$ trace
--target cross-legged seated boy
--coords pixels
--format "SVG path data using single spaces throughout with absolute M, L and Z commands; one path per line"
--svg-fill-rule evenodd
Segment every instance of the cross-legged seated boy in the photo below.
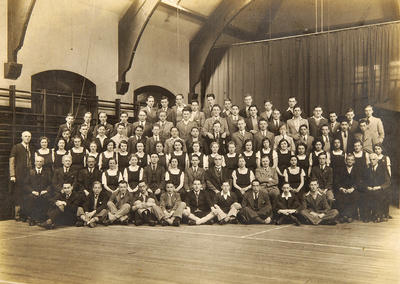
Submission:
M 134 197 L 132 209 L 135 225 L 139 226 L 147 223 L 151 226 L 156 226 L 157 222 L 163 219 L 164 215 L 161 209 L 157 204 L 157 200 L 154 195 L 148 187 L 146 183 L 142 181 L 138 185 L 138 191 Z
M 186 194 L 186 207 L 183 213 L 183 215 L 189 219 L 188 224 L 190 225 L 211 224 L 213 223 L 212 219 L 217 215 L 210 210 L 213 205 L 208 195 L 202 187 L 201 181 L 197 179 L 193 181 L 193 190 Z
M 107 216 L 107 203 L 109 199 L 109 195 L 107 191 L 102 189 L 102 183 L 96 180 L 93 184 L 92 190 L 89 194 L 85 199 L 83 206 L 78 207 L 77 214 L 80 219 L 77 223 L 77 227 L 78 226 L 86 225 L 92 228 L 96 226 L 96 223 L 100 223 L 104 222 L 104 221 Z
M 290 192 L 291 188 L 289 183 L 284 183 L 282 187 L 282 194 L 278 196 L 275 200 L 276 224 L 279 225 L 286 223 L 294 223 L 298 226 L 301 224 L 297 217 L 301 209 L 301 205 L 298 199 L 295 195 Z
M 117 222 L 117 221 L 124 225 L 127 225 L 129 221 L 129 215 L 131 207 L 132 200 L 132 196 L 128 189 L 128 185 L 126 181 L 122 180 L 119 184 L 118 188 L 113 192 L 107 204 L 108 210 L 108 219 L 104 221 L 104 224 L 107 225 Z
M 81 202 L 81 195 L 73 191 L 73 187 L 72 182 L 66 181 L 63 184 L 63 188 L 61 192 L 57 193 L 51 201 L 52 206 L 47 213 L 48 219 L 44 222 L 39 225 L 47 229 L 53 229 L 55 226 L 55 224 L 72 225 L 76 223 L 77 219 L 77 209 Z
M 222 189 L 220 193 L 216 194 L 215 202 L 213 208 L 210 209 L 217 215 L 219 224 L 234 223 L 238 223 L 236 218 L 237 214 L 242 207 L 241 207 L 240 203 L 237 202 L 237 198 L 234 192 L 231 192 L 231 189 L 229 181 L 223 181 L 221 189 Z
M 166 192 L 162 193 L 160 199 L 160 207 L 165 217 L 161 221 L 161 225 L 170 225 L 179 226 L 181 222 L 182 218 L 183 211 L 186 207 L 186 203 L 181 201 L 179 193 L 175 192 L 175 185 L 171 182 L 167 182 L 166 187 Z

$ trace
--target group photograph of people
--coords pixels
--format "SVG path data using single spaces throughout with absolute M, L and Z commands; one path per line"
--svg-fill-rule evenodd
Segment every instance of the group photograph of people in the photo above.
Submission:
M 10 181 L 14 184 L 15 221 L 25 221 L 27 225 L 53 229 L 61 226 L 94 227 L 100 225 L 171 226 L 213 224 L 254 224 L 335 225 L 339 223 L 368 222 L 381 223 L 392 219 L 389 210 L 392 198 L 390 154 L 384 148 L 385 131 L 381 119 L 374 116 L 374 106 L 366 105 L 362 116 L 356 120 L 354 110 L 350 108 L 344 113 L 329 111 L 318 105 L 314 106 L 310 117 L 305 117 L 296 97 L 289 97 L 287 109 L 276 109 L 273 101 L 266 99 L 262 107 L 255 105 L 251 94 L 245 94 L 243 104 L 237 105 L 227 98 L 218 106 L 216 94 L 207 94 L 202 109 L 199 101 L 193 100 L 187 105 L 183 94 L 177 94 L 175 106 L 170 107 L 168 97 L 162 97 L 158 106 L 153 96 L 147 96 L 146 103 L 137 113 L 137 121 L 129 123 L 132 113 L 121 112 L 119 122 L 113 125 L 108 122 L 107 112 L 85 113 L 81 124 L 74 123 L 76 118 L 72 113 L 66 114 L 65 123 L 60 125 L 55 142 L 44 136 L 33 142 L 31 132 L 22 131 L 21 142 L 12 147 L 9 164 Z M 98 123 L 94 125 L 93 116 L 98 116 Z

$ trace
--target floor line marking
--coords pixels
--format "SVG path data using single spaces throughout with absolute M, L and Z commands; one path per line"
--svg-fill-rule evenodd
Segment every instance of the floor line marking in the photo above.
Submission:
M 0 279 L 0 283 L 11 284 L 25 284 L 25 282 L 17 282 L 4 280 Z
M 272 231 L 277 230 L 283 229 L 288 227 L 292 227 L 292 225 L 287 225 L 283 226 L 277 227 L 270 229 L 259 232 L 254 233 L 242 236 L 240 237 L 242 238 L 246 238 L 251 237 L 264 233 Z

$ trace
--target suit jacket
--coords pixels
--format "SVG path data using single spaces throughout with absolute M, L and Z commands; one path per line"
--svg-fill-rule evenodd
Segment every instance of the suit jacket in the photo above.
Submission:
M 29 174 L 26 183 L 26 192 L 28 193 L 32 193 L 32 191 L 47 191 L 50 195 L 51 187 L 51 175 L 50 171 L 44 168 L 41 169 L 41 174 L 38 174 L 35 168 L 34 168 L 29 171 Z
M 373 145 L 377 144 L 380 141 L 377 133 L 372 131 L 366 130 L 364 134 L 362 133 L 355 133 L 354 138 L 355 136 L 355 140 L 357 140 L 361 141 L 363 148 L 364 151 L 370 154 L 373 152 Z
M 113 126 L 111 124 L 107 123 L 105 125 L 105 130 L 106 128 L 105 134 L 107 137 L 111 137 L 111 135 L 113 131 Z M 95 138 L 98 134 L 97 130 L 100 124 L 99 122 L 99 124 L 95 126 L 94 131 L 94 136 Z
M 163 192 L 160 197 L 160 208 L 161 208 L 163 212 L 168 211 L 175 211 L 178 207 L 182 201 L 179 193 L 175 192 L 172 193 L 171 198 L 168 198 L 169 193 L 167 192 Z
M 361 178 L 362 178 L 360 169 L 357 168 L 353 166 L 350 173 L 348 171 L 346 166 L 338 168 L 338 175 L 337 173 L 338 178 L 335 181 L 335 188 L 337 191 L 341 187 L 345 188 L 346 189 L 353 187 L 357 190 L 361 187 Z
M 151 137 L 146 140 L 145 150 L 147 154 L 155 153 L 156 151 L 156 142 L 154 137 Z M 165 140 L 165 139 L 159 135 L 159 142 L 161 142 L 164 146 Z
M 144 110 L 147 114 L 147 121 L 151 124 L 153 124 L 158 120 L 157 109 L 153 107 L 154 108 L 149 109 L 146 105 L 146 107 L 143 107 L 139 110 Z
M 328 127 L 330 131 L 330 133 L 331 133 L 335 134 L 339 129 L 340 128 L 340 124 L 339 122 L 335 122 L 332 126 L 332 123 L 330 123 L 329 122 Z
M 278 175 L 276 169 L 272 167 L 269 167 L 268 170 L 262 167 L 255 169 L 255 178 L 259 180 L 260 184 L 266 184 L 267 187 L 276 186 L 278 185 Z
M 285 122 L 289 121 L 288 120 L 293 118 L 293 112 L 289 109 L 288 109 L 283 112 L 282 113 L 281 119 Z
M 311 172 L 311 178 L 316 178 L 318 181 L 319 186 L 321 189 L 325 189 L 332 190 L 333 188 L 333 171 L 331 167 L 325 166 L 324 170 L 321 170 L 320 166 L 313 166 Z
M 185 172 L 184 187 L 187 191 L 191 189 L 192 189 L 193 183 L 196 179 L 200 180 L 203 186 L 203 188 L 206 188 L 206 184 L 205 179 L 206 173 L 204 169 L 199 167 L 197 168 L 197 172 L 195 173 L 192 167 L 189 167 Z
M 349 153 L 353 152 L 354 148 L 354 143 L 355 139 L 354 134 L 353 134 L 348 131 L 347 147 L 347 151 L 345 152 Z M 341 143 L 341 149 L 344 150 L 343 143 L 343 138 L 341 132 L 342 131 L 338 131 L 334 137 L 334 139 L 339 139 Z
M 300 133 L 299 134 L 299 129 L 296 129 L 296 126 L 294 118 L 287 120 L 287 122 L 288 134 L 295 140 L 299 139 Z M 300 119 L 299 127 L 302 125 L 307 125 L 308 128 L 308 120 L 303 118 Z
M 224 213 L 228 213 L 230 211 L 231 205 L 237 202 L 238 202 L 238 200 L 236 195 L 234 192 L 230 192 L 226 200 L 224 197 L 221 190 L 221 192 L 215 195 L 215 199 L 214 204 L 218 205 Z
M 367 128 L 369 130 L 376 133 L 378 135 L 378 139 L 380 143 L 382 143 L 384 139 L 385 135 L 384 131 L 384 127 L 382 122 L 380 118 L 375 117 L 371 116 L 368 120 L 368 118 L 363 118 L 365 119 L 368 121 L 369 121 Z
M 125 126 L 125 130 L 124 128 L 123 134 L 124 136 L 129 137 L 133 135 L 134 134 L 133 129 L 133 127 L 131 123 L 126 123 Z M 120 122 L 116 122 L 118 123 L 114 124 L 113 130 L 111 134 L 111 137 L 116 135 L 117 133 L 117 127 Z
M 320 137 L 316 138 L 322 141 L 324 141 L 324 145 L 323 150 L 327 152 L 330 152 L 333 145 L 333 142 L 334 138 L 331 134 L 330 132 L 328 135 L 328 137 L 329 141 L 327 143 L 323 136 L 318 136 Z
M 136 201 L 147 202 L 150 198 L 154 200 L 156 204 L 160 204 L 158 203 L 158 199 L 153 195 L 155 194 L 147 192 L 147 195 L 145 196 L 139 191 L 137 191 L 134 195 L 133 193 L 133 197 L 132 206 Z
M 349 123 L 349 129 L 348 129 L 350 133 L 354 133 L 358 131 L 359 129 L 358 130 L 359 126 L 359 123 L 357 121 L 353 120 L 352 123 Z
M 253 194 L 253 190 L 247 190 L 243 196 L 242 204 L 242 208 L 248 207 L 255 211 L 260 215 L 269 216 L 272 211 L 272 207 L 268 193 L 263 191 L 259 191 L 258 196 L 258 202 L 256 205 Z
M 187 140 L 190 136 L 190 133 L 193 127 L 197 127 L 198 126 L 196 122 L 192 121 L 189 121 L 186 125 L 181 119 L 176 125 L 176 126 L 178 129 L 180 134 L 179 135 L 183 140 Z
M 243 107 L 245 108 L 240 109 L 239 114 L 240 116 L 246 119 L 247 118 L 250 116 L 249 111 L 247 107 Z
M 125 196 L 124 194 L 123 198 L 120 192 L 120 189 L 118 189 L 112 193 L 110 198 L 109 201 L 111 202 L 119 209 L 123 206 L 121 205 L 127 204 L 131 205 L 134 203 L 134 199 L 132 193 L 126 191 Z
M 327 201 L 326 196 L 325 194 L 322 194 L 318 192 L 317 195 L 316 199 L 313 198 L 310 192 L 308 192 L 304 197 L 302 207 L 306 210 L 312 211 L 318 213 L 326 213 L 329 209 L 330 211 L 330 207 Z
M 96 137 L 94 140 L 97 145 L 97 149 L 98 153 L 100 153 L 106 151 L 107 147 L 106 145 L 107 145 L 110 139 L 106 137 L 103 141 L 103 142 L 102 144 L 100 139 Z
M 155 170 L 152 169 L 151 165 L 149 165 L 144 168 L 143 173 L 143 179 L 150 189 L 154 190 L 158 188 L 164 190 L 165 186 L 165 170 L 162 166 L 157 166 Z
M 29 173 L 29 171 L 32 167 L 34 157 L 34 153 L 30 144 L 28 152 L 22 143 L 18 143 L 13 146 L 11 150 L 9 162 L 9 167 L 10 177 L 16 177 L 17 182 L 21 181 L 23 183 Z
M 170 122 L 171 122 L 175 121 L 174 114 L 171 108 L 169 108 L 166 110 L 167 116 L 166 120 Z M 157 110 L 157 117 L 159 117 L 159 113 L 164 109 L 161 108 Z
M 143 131 L 143 135 L 141 136 L 148 137 L 152 136 L 152 124 L 150 122 L 146 121 L 145 124 Z M 132 125 L 134 131 L 139 124 L 139 121 L 132 123 Z
M 381 186 L 383 190 L 386 190 L 390 185 L 391 184 L 389 175 L 386 167 L 380 164 L 378 164 L 378 165 L 375 172 L 370 164 L 370 167 L 366 169 L 365 174 L 364 181 L 365 179 L 365 186 L 368 187 Z
M 182 114 L 180 111 L 179 113 L 176 105 L 171 108 L 172 110 L 174 120 L 172 121 L 174 124 L 175 126 L 181 119 L 182 121 Z M 187 106 L 190 106 L 184 104 L 183 108 Z
M 205 118 L 206 119 L 210 118 L 212 114 L 211 113 L 211 108 L 213 107 L 209 107 L 207 104 L 205 107 L 204 105 L 203 111 Z
M 74 190 L 77 186 L 77 172 L 71 168 L 69 169 L 68 173 L 64 173 L 64 167 L 60 167 L 62 168 L 55 169 L 52 180 L 52 184 L 53 188 L 55 191 L 55 193 L 60 193 L 63 188 L 64 181 L 65 182 L 71 182 L 73 186 Z
M 255 134 L 253 135 L 253 139 L 255 151 L 257 151 L 261 150 L 262 146 L 262 141 L 265 137 L 269 139 L 270 143 L 270 147 L 273 148 L 274 144 L 274 139 L 275 135 L 271 132 L 267 130 L 266 131 L 266 136 L 264 137 L 261 133 L 261 131 L 259 131 Z
M 143 134 L 142 137 L 139 139 L 138 140 L 135 134 L 128 139 L 128 152 L 131 153 L 135 153 L 136 151 L 136 145 L 138 142 L 142 142 L 146 148 L 146 144 L 147 140 L 145 136 Z
M 230 171 L 226 168 L 222 167 L 221 170 L 220 174 L 218 174 L 215 166 L 210 168 L 206 171 L 205 177 L 206 181 L 207 189 L 214 191 L 216 190 L 221 191 L 221 187 L 223 182 L 228 180 L 231 182 L 232 177 L 229 173 Z
M 59 192 L 55 194 L 53 198 L 49 199 L 52 204 L 55 204 L 56 201 L 62 201 L 66 202 L 66 206 L 64 208 L 69 211 L 73 212 L 77 212 L 78 207 L 81 206 L 83 201 L 80 194 L 72 190 L 71 194 L 67 200 L 66 195 L 67 194 Z
M 298 199 L 295 195 L 291 193 L 291 196 L 287 199 L 281 194 L 276 197 L 274 206 L 275 212 L 276 212 L 281 209 L 294 209 L 298 211 L 302 209 L 302 205 Z
M 236 145 L 236 152 L 239 153 L 243 152 L 243 150 L 244 142 L 248 139 L 254 140 L 253 139 L 253 134 L 249 132 L 245 131 L 244 135 L 242 135 L 239 131 L 234 133 L 233 132 L 231 139 Z
M 58 139 L 62 137 L 62 132 L 63 132 L 68 129 L 71 133 L 70 137 L 74 137 L 75 136 L 77 132 L 76 125 L 73 124 L 70 128 L 68 127 L 66 123 L 65 124 L 61 124 L 59 127 L 56 138 L 56 141 L 58 141 Z
M 280 120 L 277 125 L 275 125 L 275 121 L 273 120 L 272 119 L 270 123 L 269 121 L 268 128 L 268 130 L 274 134 L 276 136 L 280 134 L 279 129 L 283 124 L 285 124 L 284 122 Z
M 156 123 L 160 127 L 160 131 L 159 135 L 164 139 L 164 141 L 170 138 L 170 131 L 173 126 L 174 126 L 172 122 L 170 121 L 166 121 L 161 127 L 161 123 L 160 121 Z
M 309 128 L 309 134 L 314 137 L 318 137 L 321 136 L 320 129 L 322 125 L 327 124 L 328 124 L 328 120 L 326 118 L 322 118 L 319 120 L 319 124 L 317 124 L 317 120 L 313 117 L 309 117 L 311 118 L 308 118 Z
M 215 120 L 212 116 L 211 118 L 206 119 L 206 120 L 202 129 L 202 134 L 204 135 L 208 132 L 213 133 L 213 124 Z M 225 133 L 228 135 L 230 134 L 227 122 L 225 118 L 220 117 L 220 118 L 217 119 L 220 121 L 221 125 L 221 133 L 227 132 Z
M 308 134 L 305 140 L 303 136 L 299 136 L 299 139 L 295 140 L 295 144 L 297 145 L 298 144 L 303 143 L 307 145 L 307 151 L 306 149 L 307 154 L 311 152 L 312 148 L 312 144 L 314 140 L 314 137 L 313 137 L 309 135 Z
M 232 134 L 238 131 L 239 130 L 237 126 L 238 122 L 239 119 L 243 119 L 243 117 L 239 116 L 238 117 L 236 120 L 233 120 L 233 116 L 231 115 L 230 115 L 226 117 L 228 128 L 230 133 Z
M 249 117 L 245 118 L 246 126 L 246 128 L 248 131 L 258 129 L 258 124 L 259 118 L 257 115 L 257 124 L 256 126 L 254 122 L 253 124 L 253 121 L 251 117 Z
M 94 133 L 94 127 L 95 127 L 93 123 L 89 123 L 91 124 L 87 126 L 89 126 L 88 129 L 87 137 L 90 142 L 92 140 L 94 136 L 93 137 Z M 79 127 L 77 127 L 77 130 L 80 129 L 80 128 L 82 125 L 83 124 L 79 125 Z M 71 137 L 73 137 L 72 135 Z
M 170 138 L 166 140 L 164 146 L 164 153 L 167 154 L 171 154 L 173 151 L 173 145 L 175 141 L 174 139 Z M 183 151 L 187 153 L 186 144 L 184 140 L 180 138 L 176 138 L 176 140 L 179 140 L 183 142 Z
M 203 112 L 199 111 L 196 112 L 192 112 L 191 116 L 191 120 L 196 123 L 197 123 L 197 126 L 201 128 L 201 126 L 202 128 L 206 119 L 205 114 Z
M 196 196 L 193 190 L 186 194 L 186 198 L 185 200 L 187 207 L 189 207 L 192 214 L 198 211 L 205 212 L 210 212 L 213 205 L 213 203 L 210 199 L 208 194 L 203 190 L 200 190 L 198 198 L 196 198 Z
M 265 119 L 268 123 L 272 121 L 273 117 L 272 119 L 272 112 L 273 112 L 272 110 L 269 116 L 268 115 L 266 111 L 262 112 L 262 114 L 261 112 L 260 117 Z
M 77 179 L 77 186 L 78 184 L 77 190 L 81 191 L 86 190 L 90 192 L 92 191 L 93 183 L 96 181 L 102 182 L 102 174 L 100 170 L 95 166 L 92 173 L 89 172 L 88 168 L 81 169 L 78 174 Z
M 194 138 L 190 137 L 185 141 L 187 152 L 188 154 L 193 153 L 193 139 Z M 208 147 L 206 147 L 204 138 L 200 136 L 199 138 L 198 136 L 198 141 L 200 145 L 200 152 L 204 152 Z
M 107 209 L 107 203 L 110 197 L 109 193 L 105 190 L 102 190 L 99 194 L 97 201 L 97 204 L 96 208 L 94 207 L 95 195 L 93 191 L 90 191 L 89 195 L 85 197 L 83 205 L 83 208 L 85 212 L 91 212 L 95 210 L 96 210 L 96 214 L 102 211 L 103 209 Z

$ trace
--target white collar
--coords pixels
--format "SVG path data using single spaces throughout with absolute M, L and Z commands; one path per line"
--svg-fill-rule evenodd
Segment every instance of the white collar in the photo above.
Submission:
M 230 192 L 229 190 L 227 194 L 222 193 L 224 192 L 222 190 L 221 192 L 221 196 L 225 197 L 229 196 L 230 198 L 231 194 L 230 196 Z
M 281 196 L 283 197 L 281 198 L 285 198 L 287 200 L 291 197 L 292 197 L 291 193 L 289 192 L 290 193 L 286 196 L 287 195 L 284 195 L 283 191 Z

